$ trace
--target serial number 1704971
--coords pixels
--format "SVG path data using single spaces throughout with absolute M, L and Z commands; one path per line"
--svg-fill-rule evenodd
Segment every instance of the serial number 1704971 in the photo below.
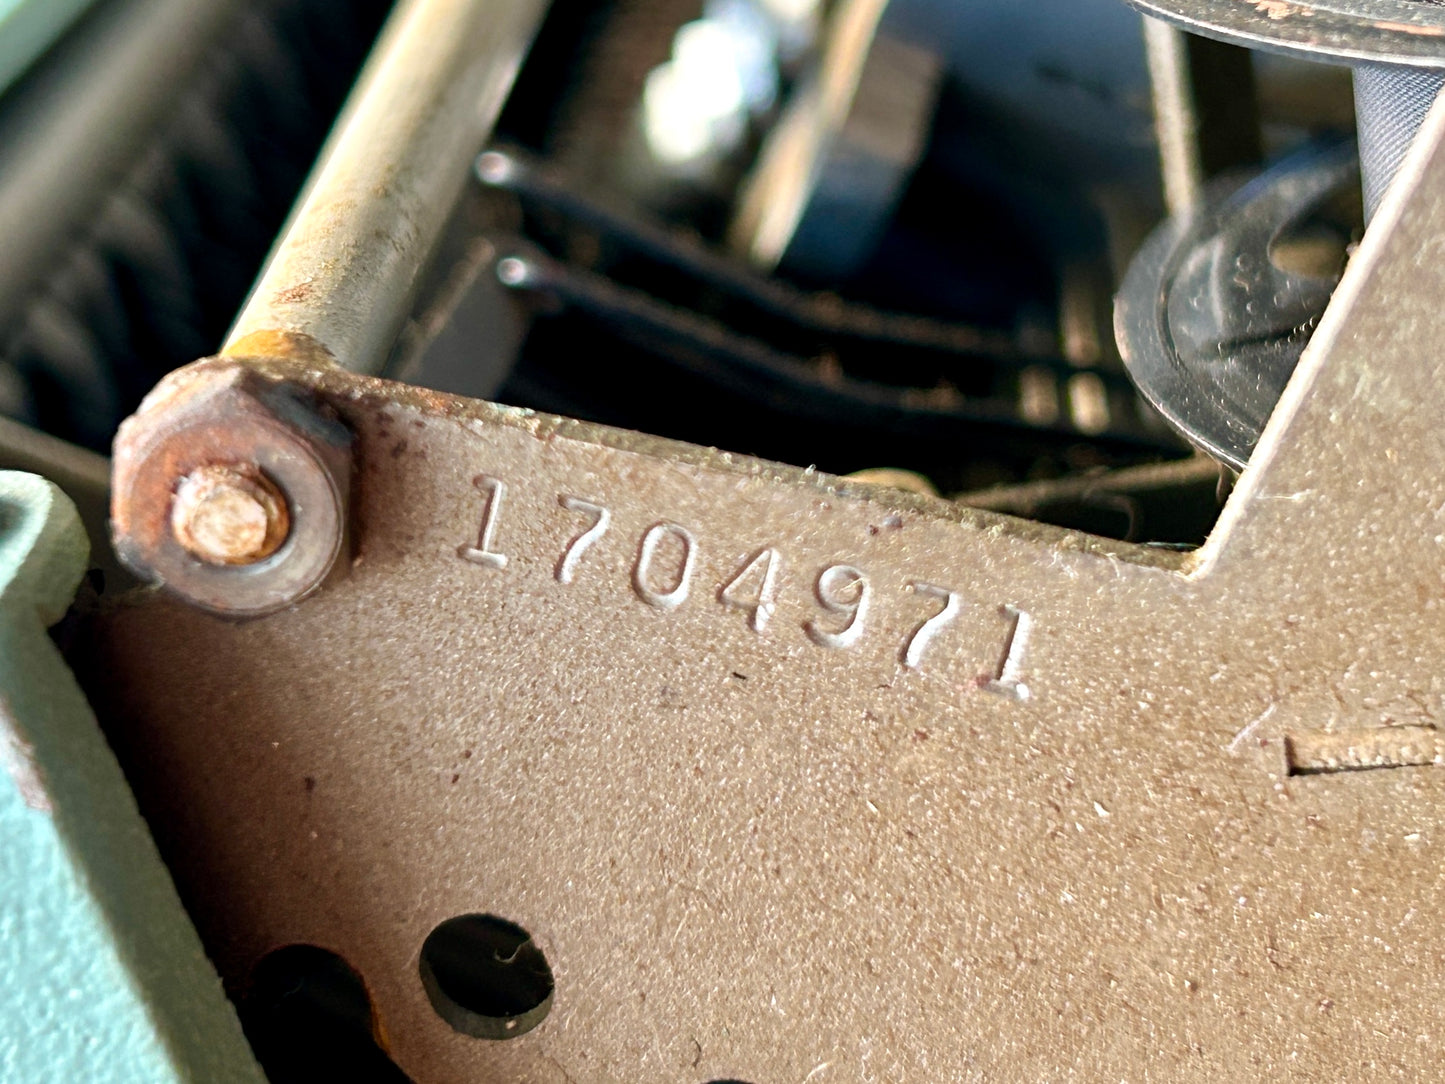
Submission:
M 664 612 L 677 610 L 691 596 L 698 560 L 698 543 L 692 532 L 680 524 L 664 520 L 649 527 L 640 539 L 631 576 L 631 587 L 640 601 Z M 819 571 L 812 594 L 822 613 L 802 623 L 801 629 L 811 642 L 826 650 L 847 650 L 860 642 L 867 632 L 874 591 L 867 573 L 852 564 L 833 564 Z M 743 612 L 751 630 L 763 634 L 776 614 L 782 558 L 778 549 L 767 547 L 751 555 L 736 574 L 719 586 L 715 597 L 722 607 Z M 1032 615 L 1015 605 L 999 607 L 1004 620 L 1003 642 L 993 671 L 978 677 L 979 689 L 1024 701 L 1032 694 L 1022 675 L 1033 624 Z M 932 645 L 966 608 L 962 597 L 950 588 L 914 579 L 905 585 L 913 594 L 933 600 L 938 607 L 901 644 L 900 661 L 909 670 L 922 670 Z M 610 532 L 613 518 L 610 509 L 599 503 L 563 493 L 557 497 L 560 508 L 585 518 L 583 529 L 570 538 L 554 566 L 554 578 L 563 585 L 573 584 L 584 556 Z M 473 480 L 485 502 L 476 539 L 458 547 L 459 556 L 472 564 L 497 570 L 507 569 L 509 558 L 493 546 L 508 486 L 500 479 L 481 474 Z

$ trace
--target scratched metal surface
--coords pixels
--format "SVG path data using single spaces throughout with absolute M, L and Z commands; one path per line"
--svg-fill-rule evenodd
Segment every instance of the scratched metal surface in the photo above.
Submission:
M 1192 31 L 1254 48 L 1350 61 L 1365 60 L 1428 67 L 1445 67 L 1445 8 L 1435 0 L 1323 0 L 1314 3 L 1295 0 L 1127 0 L 1134 8 Z
M 1430 1079 L 1440 1068 L 1445 970 L 1436 914 L 1445 875 L 1440 758 L 1409 747 L 1436 731 L 1445 694 L 1445 455 L 1441 293 L 1445 291 L 1445 113 L 1437 112 L 1377 218 L 1208 548 L 1190 558 L 1135 549 L 757 463 L 425 393 L 328 369 L 277 368 L 320 392 L 356 430 L 361 457 L 351 575 L 297 607 L 261 621 L 232 625 L 147 594 L 111 613 L 96 630 L 106 679 L 98 705 L 219 967 L 235 987 L 269 947 L 305 940 L 339 951 L 367 980 L 393 1056 L 417 1081 L 890 1081 L 1091 1079 Z M 417 973 L 420 943 L 439 920 L 474 910 L 500 914 L 533 932 L 556 973 L 556 1007 L 538 1029 L 504 1043 L 455 1034 L 430 1008 Z M 850 647 L 825 646 L 846 620 L 817 599 L 819 572 L 838 564 L 867 575 L 871 601 Z M 764 548 L 778 554 L 775 608 L 763 628 L 718 592 Z M 958 613 L 906 666 L 913 631 L 947 601 L 910 583 L 949 589 Z M 558 577 L 570 541 L 599 517 L 569 497 L 610 510 L 607 531 Z M 692 543 L 687 598 L 673 600 L 685 531 Z M 668 527 L 639 574 L 644 538 L 657 523 Z

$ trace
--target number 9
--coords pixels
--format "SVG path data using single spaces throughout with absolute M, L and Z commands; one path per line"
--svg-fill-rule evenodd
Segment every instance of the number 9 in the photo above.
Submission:
M 821 628 L 816 621 L 808 621 L 804 627 L 809 637 L 820 646 L 831 649 L 846 649 L 855 644 L 863 634 L 871 592 L 867 578 L 861 570 L 849 565 L 834 565 L 820 572 L 815 591 L 818 602 L 828 613 L 848 617 L 847 623 L 841 630 L 831 631 Z

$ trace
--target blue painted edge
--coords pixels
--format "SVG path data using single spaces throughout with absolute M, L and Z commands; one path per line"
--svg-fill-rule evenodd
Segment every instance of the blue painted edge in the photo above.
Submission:
M 87 544 L 75 507 L 53 484 L 32 475 L 0 471 L 0 841 L 0 1079 L 10 1084 L 83 1081 L 99 1084 L 264 1084 L 232 1008 L 179 899 L 121 772 L 83 695 L 45 629 L 64 614 L 87 565 Z
M 7 89 L 88 9 L 94 5 L 95 0 L 0 0 L 0 93 Z

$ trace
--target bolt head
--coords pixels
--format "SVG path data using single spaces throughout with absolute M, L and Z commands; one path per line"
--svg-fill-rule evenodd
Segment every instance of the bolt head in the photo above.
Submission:
M 179 483 L 172 509 L 172 528 L 178 542 L 194 557 L 209 564 L 227 566 L 250 565 L 266 560 L 280 549 L 290 532 L 290 518 L 284 495 L 257 468 L 245 466 L 205 466 L 191 472 Z
M 351 434 L 327 403 L 289 376 L 292 366 L 261 359 L 222 358 L 198 362 L 167 376 L 119 431 L 112 460 L 112 530 L 118 557 L 131 571 L 216 614 L 236 618 L 263 616 L 303 600 L 346 563 L 337 561 L 346 544 L 351 470 Z

